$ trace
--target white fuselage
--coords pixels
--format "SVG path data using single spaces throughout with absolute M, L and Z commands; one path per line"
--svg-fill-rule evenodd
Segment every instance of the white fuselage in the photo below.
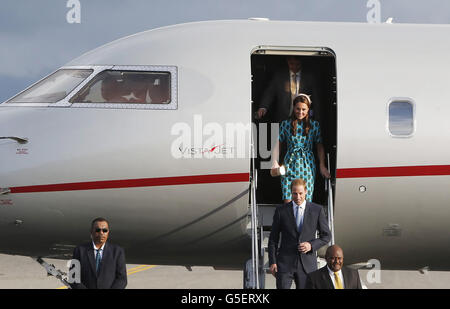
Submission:
M 65 67 L 116 66 L 172 66 L 177 68 L 177 108 L 169 110 L 79 106 L 37 106 L 0 104 L 0 136 L 26 137 L 30 142 L 22 145 L 13 140 L 0 140 L 0 188 L 11 188 L 11 193 L 0 195 L 0 252 L 38 256 L 70 254 L 73 246 L 88 238 L 91 219 L 105 216 L 111 223 L 111 239 L 125 247 L 128 261 L 139 263 L 234 266 L 243 264 L 250 256 L 250 239 L 247 233 L 249 196 L 250 152 L 250 130 L 244 130 L 248 148 L 244 148 L 245 157 L 223 158 L 177 158 L 173 156 L 174 144 L 179 134 L 173 134 L 173 126 L 184 123 L 192 128 L 192 145 L 179 145 L 195 154 L 194 129 L 197 114 L 201 116 L 204 143 L 210 136 L 206 125 L 213 123 L 223 128 L 230 124 L 249 126 L 252 122 L 251 81 L 251 54 L 262 45 L 300 50 L 307 48 L 327 48 L 335 53 L 337 86 L 337 146 L 335 208 L 335 240 L 345 251 L 346 263 L 364 262 L 370 259 L 379 259 L 382 268 L 417 268 L 429 266 L 435 269 L 450 269 L 450 250 L 446 245 L 450 240 L 450 230 L 447 223 L 450 219 L 449 192 L 450 125 L 446 118 L 450 111 L 447 100 L 450 96 L 450 60 L 446 55 L 450 48 L 446 41 L 450 28 L 444 26 L 382 25 L 255 21 L 223 21 L 179 25 L 144 32 L 107 44 L 72 61 Z M 411 98 L 415 105 L 415 132 L 408 138 L 393 138 L 387 130 L 389 101 L 398 97 Z M 415 171 L 422 166 L 442 166 L 443 170 L 431 167 L 426 177 Z M 237 147 L 237 142 L 225 141 L 225 148 Z M 211 140 L 207 148 L 217 145 Z M 400 172 L 391 168 L 404 167 Z

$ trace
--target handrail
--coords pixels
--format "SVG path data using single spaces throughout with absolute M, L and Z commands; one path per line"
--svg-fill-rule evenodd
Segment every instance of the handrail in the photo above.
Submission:
M 257 232 L 258 223 L 257 216 L 256 193 L 256 191 L 254 183 L 254 176 L 252 179 L 251 206 L 252 212 L 252 257 L 253 269 L 255 281 L 255 288 L 259 290 L 259 274 L 258 270 L 259 262 L 258 237 Z
M 333 245 L 335 244 L 334 233 L 334 218 L 333 195 L 333 191 L 331 183 L 331 179 L 328 179 L 328 186 L 329 190 L 328 199 L 328 221 L 331 233 L 331 245 Z
M 331 233 L 331 239 L 329 245 L 333 245 L 335 244 L 334 233 L 334 217 L 333 196 L 333 191 L 332 187 L 331 178 L 328 178 L 327 182 L 328 186 L 328 223 Z M 330 170 L 330 161 L 329 154 L 327 154 L 328 166 Z
M 258 224 L 257 214 L 256 193 L 256 184 L 255 186 L 256 178 L 256 172 L 254 159 L 255 155 L 252 155 L 252 166 L 251 189 L 251 215 L 252 237 L 252 261 L 254 280 L 254 288 L 259 290 L 259 274 L 258 269 L 259 263 L 258 240 L 257 230 Z M 251 146 L 252 150 L 252 154 L 254 154 L 254 146 L 253 141 Z

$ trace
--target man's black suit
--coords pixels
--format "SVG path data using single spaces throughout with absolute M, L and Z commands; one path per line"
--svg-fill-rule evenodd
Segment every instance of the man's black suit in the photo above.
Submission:
M 268 243 L 269 259 L 269 265 L 277 264 L 277 288 L 288 288 L 293 280 L 284 283 L 283 275 L 296 272 L 300 270 L 300 278 L 296 279 L 297 288 L 304 287 L 306 280 L 306 274 L 316 270 L 317 268 L 316 251 L 330 241 L 331 235 L 324 212 L 323 207 L 315 203 L 307 202 L 304 213 L 302 229 L 300 235 L 297 229 L 293 208 L 293 203 L 291 202 L 277 207 L 273 219 L 272 228 Z M 298 250 L 298 245 L 303 242 L 309 242 L 311 245 L 311 250 L 305 254 L 301 254 Z M 316 230 L 319 231 L 319 238 L 316 239 Z M 281 234 L 281 246 L 278 246 L 280 236 Z
M 291 77 L 290 76 L 290 71 L 287 69 L 275 73 L 274 77 L 270 82 L 261 99 L 261 102 L 259 108 L 265 108 L 271 115 L 271 121 L 280 123 L 284 120 L 288 119 L 290 115 L 291 106 L 293 103 L 290 86 Z M 314 111 L 315 120 L 321 120 L 317 117 L 319 112 L 318 109 L 319 104 L 318 104 L 315 91 L 312 85 L 312 77 L 302 70 L 300 74 L 300 87 L 299 92 L 311 95 L 311 99 L 313 103 L 312 108 Z
M 325 266 L 313 272 L 308 274 L 306 282 L 306 289 L 334 289 L 334 286 L 329 274 L 327 266 Z M 344 283 L 345 289 L 360 289 L 362 288 L 358 271 L 344 266 L 341 270 L 344 279 Z
M 92 242 L 90 242 L 76 247 L 73 254 L 73 258 L 79 261 L 81 265 L 81 283 L 77 284 L 72 284 L 72 288 L 78 289 L 82 289 L 86 288 L 91 289 L 124 289 L 127 284 L 127 274 L 124 250 L 120 247 L 109 242 L 106 242 L 104 249 L 99 271 L 98 275 L 96 271 L 95 253 Z

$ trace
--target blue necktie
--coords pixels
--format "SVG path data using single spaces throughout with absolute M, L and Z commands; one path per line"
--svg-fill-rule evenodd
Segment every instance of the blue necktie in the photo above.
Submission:
M 297 206 L 296 217 L 296 222 L 299 234 L 300 232 L 301 234 L 302 224 L 300 212 L 300 206 Z
M 98 274 L 99 270 L 101 261 L 101 253 L 100 255 L 101 249 L 97 249 L 96 262 L 96 271 Z

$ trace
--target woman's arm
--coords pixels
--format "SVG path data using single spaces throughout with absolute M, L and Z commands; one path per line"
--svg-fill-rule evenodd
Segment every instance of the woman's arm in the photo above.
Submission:
M 271 169 L 277 168 L 280 167 L 279 164 L 279 156 L 280 142 L 278 138 L 277 141 L 274 146 L 274 148 L 272 152 L 272 165 Z
M 325 153 L 323 145 L 324 144 L 318 143 L 316 147 L 317 147 L 317 152 L 319 160 L 320 167 L 320 171 L 323 177 L 328 178 L 332 177 L 331 176 L 325 164 Z

